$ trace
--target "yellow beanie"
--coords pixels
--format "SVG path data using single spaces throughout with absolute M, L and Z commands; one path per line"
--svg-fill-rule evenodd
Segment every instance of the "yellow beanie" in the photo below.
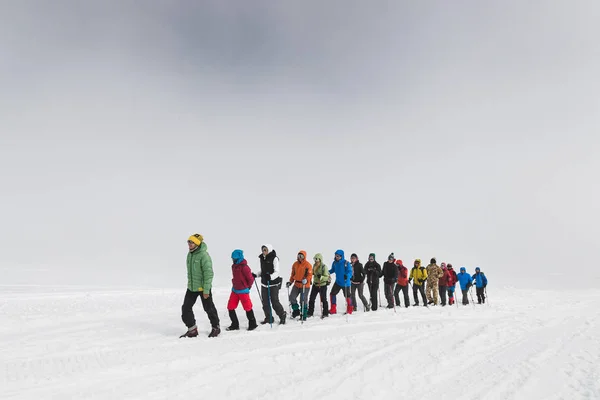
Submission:
M 188 242 L 189 241 L 197 245 L 199 247 L 203 240 L 203 236 L 199 234 L 194 234 L 188 238 Z

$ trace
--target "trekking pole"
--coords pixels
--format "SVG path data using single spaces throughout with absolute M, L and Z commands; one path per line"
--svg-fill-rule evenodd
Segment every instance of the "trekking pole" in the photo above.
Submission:
M 287 286 L 286 285 L 288 296 L 288 307 L 290 315 L 291 317 L 292 312 L 291 308 L 290 295 L 289 287 Z
M 391 287 L 390 288 L 390 292 L 392 293 L 390 293 L 392 297 L 392 302 L 394 307 L 394 311 L 396 314 L 396 306 L 394 294 Z
M 487 287 L 484 287 L 485 299 L 487 303 L 486 303 L 489 307 L 489 298 L 487 292 Z
M 469 288 L 469 294 L 471 298 L 471 301 L 474 307 L 475 307 L 475 305 L 471 290 L 472 286 L 470 287 Z
M 255 279 L 254 282 L 256 289 L 258 293 L 259 298 L 262 304 L 262 297 L 256 281 Z
M 301 316 L 300 314 L 301 321 L 301 325 L 303 325 L 304 320 L 304 316 L 305 298 L 305 284 L 302 285 L 301 302 Z
M 272 309 L 271 303 L 270 288 L 271 287 L 270 284 L 271 281 L 269 279 L 268 284 L 268 298 L 269 316 L 270 328 L 272 329 L 273 324 Z
M 348 291 L 346 286 L 344 286 L 345 300 L 347 309 L 346 314 L 346 322 L 348 322 L 348 316 L 349 312 L 348 305 Z M 345 282 L 344 283 L 345 285 Z
M 378 284 L 377 293 L 378 291 L 379 302 L 379 306 L 382 306 L 382 303 L 380 293 L 380 288 Z
M 318 290 L 320 302 L 321 314 L 321 318 L 323 318 L 323 298 L 321 288 L 320 286 L 317 286 L 319 290 Z
M 452 291 L 453 295 L 453 298 L 455 303 L 458 309 L 459 307 L 459 305 L 456 298 L 456 286 L 454 286 L 454 290 Z

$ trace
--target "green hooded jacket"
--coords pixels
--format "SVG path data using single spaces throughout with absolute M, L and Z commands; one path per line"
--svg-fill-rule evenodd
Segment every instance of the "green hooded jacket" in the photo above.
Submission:
M 327 285 L 329 281 L 330 277 L 328 267 L 324 263 L 322 254 L 318 253 L 313 258 L 320 260 L 320 266 L 313 265 L 313 284 L 319 287 Z
M 212 260 L 207 251 L 207 246 L 205 242 L 202 242 L 194 251 L 190 251 L 187 256 L 187 267 L 188 289 L 193 292 L 203 292 L 210 293 L 212 286 L 213 275 Z

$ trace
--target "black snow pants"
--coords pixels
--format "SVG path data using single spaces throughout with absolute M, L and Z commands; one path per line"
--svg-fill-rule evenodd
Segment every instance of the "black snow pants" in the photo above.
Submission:
M 276 315 L 281 318 L 284 313 L 284 309 L 280 302 L 279 297 L 279 293 L 281 286 L 281 284 L 271 286 L 267 287 L 261 285 L 261 289 L 262 305 L 266 320 L 270 320 L 270 322 L 274 322 L 274 316 Z M 272 315 L 271 307 L 272 306 L 274 313 Z
M 424 285 L 421 285 L 413 284 L 413 287 L 414 305 L 419 305 L 418 293 L 419 294 L 420 293 L 423 300 L 424 305 L 427 305 L 427 299 L 426 297 Z
M 308 312 L 308 316 L 312 316 L 314 314 L 315 302 L 317 296 L 320 295 L 320 300 L 322 304 L 322 316 L 325 316 L 329 314 L 329 306 L 327 298 L 327 285 L 319 286 L 313 285 L 311 291 L 309 301 Z
M 402 286 L 398 284 L 397 283 L 394 292 L 395 301 L 398 306 L 401 306 L 399 294 L 401 290 L 403 293 L 405 307 L 409 307 L 409 294 L 408 285 L 404 286 Z
M 485 295 L 484 288 L 482 287 L 477 287 L 476 289 L 477 299 L 479 304 L 484 303 L 485 303 Z
M 218 328 L 220 323 L 217 311 L 213 301 L 212 293 L 210 293 L 208 298 L 204 300 L 203 292 L 193 292 L 188 289 L 185 295 L 184 302 L 182 306 L 182 320 L 188 328 L 193 327 L 196 323 L 193 307 L 196 302 L 198 297 L 200 297 L 204 311 L 206 312 L 212 327 L 214 328 Z

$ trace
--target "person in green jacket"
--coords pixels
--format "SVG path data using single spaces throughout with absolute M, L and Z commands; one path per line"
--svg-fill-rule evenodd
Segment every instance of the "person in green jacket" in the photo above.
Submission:
M 312 317 L 314 313 L 314 309 L 316 297 L 320 294 L 320 298 L 322 303 L 322 318 L 329 316 L 329 305 L 327 299 L 327 286 L 330 284 L 331 280 L 328 268 L 323 262 L 323 256 L 319 253 L 314 256 L 313 275 L 313 284 L 310 295 L 308 313 L 308 317 Z
M 213 276 L 212 260 L 207 250 L 207 246 L 200 234 L 194 234 L 188 238 L 188 244 L 189 252 L 187 256 L 187 278 L 188 282 L 187 289 L 182 307 L 182 320 L 188 328 L 188 331 L 179 337 L 194 337 L 198 336 L 198 331 L 194 314 L 193 309 L 198 297 L 200 297 L 204 310 L 207 314 L 211 324 L 212 330 L 207 337 L 217 337 L 220 333 L 220 324 L 217 310 L 214 304 L 211 291 Z

